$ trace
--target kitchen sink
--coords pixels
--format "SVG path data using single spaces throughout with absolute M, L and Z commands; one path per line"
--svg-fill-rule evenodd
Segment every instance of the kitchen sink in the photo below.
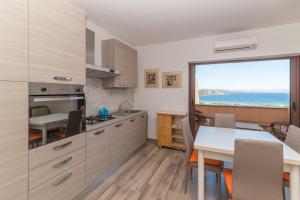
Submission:
M 138 113 L 143 111 L 140 110 L 128 110 L 130 111 L 126 111 L 117 113 L 117 115 L 124 116 L 129 116 L 127 115 Z
M 131 114 L 137 113 L 142 111 L 140 110 L 130 110 L 129 113 L 133 113 Z

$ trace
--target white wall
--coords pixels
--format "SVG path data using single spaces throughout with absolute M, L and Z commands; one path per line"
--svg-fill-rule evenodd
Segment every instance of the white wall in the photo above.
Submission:
M 102 79 L 92 79 L 88 78 L 86 84 L 86 95 L 87 115 L 96 115 L 99 108 L 102 107 L 106 107 L 112 112 L 116 111 L 121 103 L 126 100 L 130 102 L 133 106 L 134 100 L 134 89 L 103 89 Z M 87 21 L 87 28 L 95 32 L 95 65 L 102 65 L 101 46 L 101 41 L 106 39 L 117 38 L 105 30 L 89 21 Z
M 101 65 L 102 63 L 102 57 L 101 52 L 102 54 L 101 45 L 102 47 L 101 42 L 103 40 L 114 38 L 119 40 L 129 45 L 129 46 L 133 46 L 124 41 L 120 40 L 119 38 L 113 35 L 109 32 L 102 28 L 98 26 L 92 22 L 88 20 L 87 21 L 87 28 L 95 32 L 95 64 L 97 65 Z
M 296 54 L 300 53 L 300 23 L 272 27 L 248 31 L 238 33 L 192 39 L 181 41 L 159 44 L 146 46 L 138 48 L 138 87 L 135 91 L 134 100 L 136 109 L 144 109 L 149 111 L 149 129 L 148 138 L 156 138 L 156 112 L 161 110 L 184 111 L 188 111 L 188 62 L 195 61 L 213 61 L 227 59 L 254 58 L 255 57 L 265 57 Z M 215 38 L 224 37 L 232 37 L 232 35 L 250 35 L 253 34 L 257 34 L 259 38 L 258 48 L 256 50 L 236 52 L 219 53 L 215 54 L 213 50 L 213 43 Z M 181 89 L 161 89 L 161 72 L 172 71 L 178 71 L 178 70 L 182 71 L 182 76 L 183 80 Z M 148 89 L 144 88 L 144 69 L 149 68 L 160 68 L 160 89 Z

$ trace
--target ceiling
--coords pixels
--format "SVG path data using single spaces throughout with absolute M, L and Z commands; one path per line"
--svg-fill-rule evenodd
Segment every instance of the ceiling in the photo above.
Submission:
M 86 10 L 88 19 L 123 40 L 135 46 L 141 46 L 151 44 L 180 40 L 209 35 L 240 31 L 256 28 L 291 23 L 300 21 L 300 0 L 70 0 L 80 5 Z

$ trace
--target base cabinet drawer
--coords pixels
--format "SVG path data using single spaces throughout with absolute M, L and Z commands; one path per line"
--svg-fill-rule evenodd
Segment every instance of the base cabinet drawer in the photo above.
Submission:
M 81 149 L 75 151 L 67 154 L 47 163 L 31 170 L 29 172 L 29 188 L 30 190 L 46 182 L 61 173 L 80 163 L 85 160 L 85 148 L 81 148 Z
M 107 171 L 110 166 L 109 164 L 110 160 L 109 145 L 109 135 L 111 128 L 111 126 L 107 126 L 97 130 L 93 131 L 87 133 L 87 146 L 86 157 L 87 155 L 86 162 L 86 183 L 89 184 L 96 180 L 96 178 L 102 175 Z
M 79 164 L 68 170 L 64 172 L 47 182 L 30 191 L 29 192 L 29 200 L 70 200 L 73 198 L 83 190 L 85 186 L 85 162 L 83 162 Z
M 29 169 L 32 169 L 46 163 L 66 154 L 76 150 L 84 146 L 85 146 L 85 133 L 82 133 L 77 135 L 63 139 L 53 143 L 37 148 L 33 149 L 29 151 Z

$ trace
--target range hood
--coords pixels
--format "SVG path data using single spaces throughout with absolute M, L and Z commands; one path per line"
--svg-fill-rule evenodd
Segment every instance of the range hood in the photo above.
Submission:
M 87 78 L 94 78 L 98 79 L 107 78 L 115 76 L 120 75 L 120 71 L 118 70 L 113 69 L 105 67 L 99 66 L 88 64 L 87 63 L 86 70 L 86 74 Z
M 95 65 L 95 33 L 92 31 L 88 29 L 86 29 L 86 64 L 87 62 L 86 69 L 86 77 L 89 78 L 93 78 L 100 79 L 107 78 L 120 75 L 120 71 L 118 70 L 102 66 L 99 66 Z

